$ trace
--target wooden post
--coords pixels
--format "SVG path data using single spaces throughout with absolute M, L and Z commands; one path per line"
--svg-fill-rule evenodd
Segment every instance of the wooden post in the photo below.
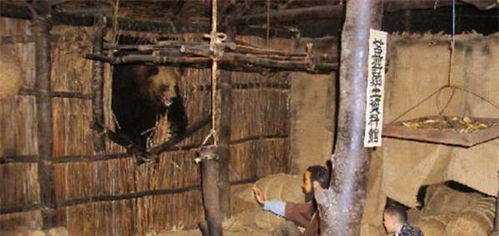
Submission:
M 99 125 L 93 125 L 93 138 L 94 152 L 97 154 L 103 154 L 105 151 L 105 135 L 103 127 L 105 122 L 104 119 L 103 89 L 104 83 L 104 66 L 103 62 L 99 61 L 94 61 L 92 71 L 92 113 L 93 123 Z M 94 54 L 102 54 L 103 46 L 103 38 L 105 31 L 105 18 L 100 16 L 97 26 L 97 30 L 94 38 L 93 51 Z
M 38 150 L 39 154 L 38 165 L 38 178 L 40 190 L 40 206 L 43 222 L 43 228 L 51 228 L 56 226 L 57 220 L 55 190 L 52 159 L 52 147 L 53 143 L 52 126 L 52 108 L 50 92 L 51 88 L 51 51 L 49 38 L 49 34 L 51 26 L 48 21 L 49 17 L 49 5 L 44 1 L 39 1 L 37 9 L 33 9 L 33 28 L 35 48 L 35 85 L 36 95 L 37 123 Z
M 339 83 L 340 100 L 338 117 L 337 136 L 335 154 L 330 157 L 333 164 L 333 171 L 330 188 L 317 193 L 316 198 L 321 218 L 321 235 L 359 235 L 361 221 L 366 193 L 369 168 L 369 150 L 363 147 L 366 93 L 368 64 L 368 41 L 370 28 L 379 29 L 381 24 L 382 0 L 358 0 L 356 1 L 347 1 L 346 8 L 346 17 L 342 33 L 341 63 Z
M 203 232 L 203 236 L 221 236 L 223 232 L 222 225 L 223 215 L 221 210 L 220 197 L 220 192 L 218 187 L 219 177 L 217 164 L 216 147 L 214 146 L 210 146 L 206 147 L 202 147 L 198 152 L 199 157 L 195 160 L 201 165 L 202 190 L 205 215 L 208 227 L 203 223 L 199 224 L 202 232 Z
M 220 76 L 220 80 L 218 84 L 220 90 L 217 97 L 219 108 L 218 109 L 219 115 L 216 122 L 218 122 L 217 126 L 219 129 L 217 132 L 219 142 L 217 151 L 219 167 L 219 180 L 218 184 L 220 197 L 219 197 L 223 216 L 228 216 L 230 213 L 229 169 L 230 163 L 230 126 L 232 102 L 231 89 L 231 81 L 230 77 L 232 73 L 227 71 L 223 71 Z

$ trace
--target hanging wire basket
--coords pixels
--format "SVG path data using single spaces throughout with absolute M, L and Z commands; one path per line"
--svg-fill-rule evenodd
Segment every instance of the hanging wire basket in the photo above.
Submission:
M 494 118 L 461 117 L 451 116 L 427 116 L 423 117 L 404 121 L 399 121 L 384 125 L 382 137 L 412 140 L 426 142 L 469 147 L 495 139 L 499 137 L 499 119 Z

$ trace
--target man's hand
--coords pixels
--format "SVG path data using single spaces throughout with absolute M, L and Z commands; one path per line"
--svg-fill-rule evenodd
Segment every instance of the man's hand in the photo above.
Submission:
M 260 205 L 263 205 L 265 201 L 265 197 L 263 192 L 257 187 L 253 187 L 253 192 L 255 197 L 257 201 Z

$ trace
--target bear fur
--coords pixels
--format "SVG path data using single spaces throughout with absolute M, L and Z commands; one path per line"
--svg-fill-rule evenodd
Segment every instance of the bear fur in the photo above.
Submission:
M 127 137 L 140 152 L 145 152 L 147 148 L 147 140 L 151 134 L 158 120 L 166 114 L 170 125 L 170 133 L 174 136 L 183 133 L 187 125 L 187 118 L 182 98 L 180 94 L 178 83 L 182 75 L 174 67 L 159 67 L 151 65 L 121 65 L 115 67 L 113 75 L 113 90 L 112 107 L 118 124 L 117 132 Z

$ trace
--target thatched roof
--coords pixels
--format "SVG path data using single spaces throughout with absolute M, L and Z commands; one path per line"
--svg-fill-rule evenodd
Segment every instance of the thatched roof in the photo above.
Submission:
M 125 30 L 175 32 L 208 32 L 210 27 L 211 7 L 211 0 L 46 0 L 52 7 L 52 14 L 55 24 L 84 25 L 92 25 L 95 21 L 95 17 L 101 14 L 121 20 L 120 25 Z M 218 0 L 219 18 L 219 27 L 223 29 L 227 27 L 234 27 L 247 31 L 249 27 L 258 29 L 264 34 L 268 24 L 274 31 L 279 30 L 289 31 L 309 22 L 325 19 L 329 20 L 334 19 L 341 22 L 344 15 L 344 0 Z M 431 9 L 452 5 L 452 0 L 384 0 L 384 13 L 410 9 Z M 31 18 L 31 13 L 24 1 L 12 0 L 1 0 L 0 5 L 0 16 L 14 17 L 27 19 Z M 496 0 L 457 0 L 457 4 L 472 6 L 480 10 L 490 10 L 498 6 Z M 337 29 L 342 24 L 334 24 Z M 149 25 L 152 21 L 153 25 Z

